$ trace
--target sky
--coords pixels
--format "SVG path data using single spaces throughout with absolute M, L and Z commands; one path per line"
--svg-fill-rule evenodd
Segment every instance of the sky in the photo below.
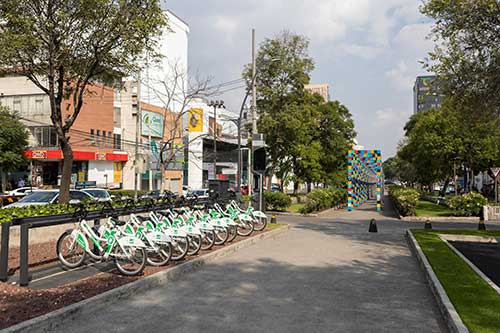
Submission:
M 190 25 L 189 47 L 189 70 L 205 77 L 212 77 L 214 83 L 225 82 L 241 78 L 242 67 L 251 61 L 251 28 L 256 29 L 257 44 L 268 38 L 274 38 L 282 29 L 306 36 L 310 41 L 309 53 L 315 61 L 315 68 L 311 76 L 311 83 L 329 83 L 331 100 L 337 100 L 349 108 L 355 121 L 358 142 L 367 149 L 381 149 L 384 160 L 396 153 L 398 141 L 403 137 L 403 126 L 413 112 L 413 85 L 416 76 L 427 74 L 420 63 L 433 48 L 433 42 L 427 38 L 433 23 L 419 12 L 420 0 L 172 0 L 167 0 L 165 6 Z M 230 110 L 239 110 L 244 94 L 243 89 L 235 89 L 220 96 Z

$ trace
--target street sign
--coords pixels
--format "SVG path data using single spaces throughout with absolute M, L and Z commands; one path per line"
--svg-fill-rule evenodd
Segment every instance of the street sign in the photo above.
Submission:
M 500 167 L 494 167 L 490 168 L 490 170 L 492 174 L 494 179 L 497 179 L 500 173 Z

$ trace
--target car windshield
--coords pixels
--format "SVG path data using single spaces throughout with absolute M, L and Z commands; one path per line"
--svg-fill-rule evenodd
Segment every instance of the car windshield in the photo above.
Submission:
M 201 196 L 206 195 L 206 191 L 204 190 L 195 190 L 191 191 L 187 194 L 192 196 L 194 195 L 199 196 Z
M 95 190 L 97 189 L 91 190 L 93 189 L 87 190 L 87 189 L 83 192 L 86 192 L 96 198 L 100 198 L 107 199 L 108 197 L 108 195 L 106 191 L 102 190 Z
M 39 202 L 48 203 L 59 193 L 55 192 L 52 192 L 38 191 L 33 193 L 18 201 L 21 202 Z

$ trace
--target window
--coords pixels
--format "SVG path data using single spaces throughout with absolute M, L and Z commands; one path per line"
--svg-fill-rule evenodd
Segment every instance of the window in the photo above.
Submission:
M 104 129 L 102 132 L 103 139 L 102 140 L 102 146 L 106 147 L 107 145 L 106 135 L 106 131 Z
M 113 139 L 112 132 L 108 132 L 108 136 L 107 145 L 109 147 L 113 147 Z
M 96 144 L 95 139 L 95 134 L 94 129 L 90 129 L 90 145 L 94 145 Z
M 21 99 L 19 98 L 15 98 L 13 101 L 13 111 L 16 112 L 21 113 L 22 109 L 21 111 Z
M 114 134 L 113 137 L 113 148 L 117 150 L 121 150 L 121 135 L 119 134 Z
M 35 115 L 39 115 L 43 114 L 43 99 L 42 99 L 38 97 L 35 99 L 34 106 L 34 113 Z
M 44 126 L 39 126 L 37 127 L 31 127 L 30 129 L 33 136 L 35 140 L 35 147 L 59 147 L 59 142 L 57 133 L 54 127 Z
M 114 127 L 119 128 L 121 128 L 121 108 L 117 107 L 115 107 L 114 110 Z
M 99 146 L 100 146 L 101 142 L 100 135 L 100 130 L 97 130 L 96 133 L 96 145 Z
M 79 191 L 70 191 L 70 198 L 82 201 L 83 200 L 90 199 L 90 196 L 87 194 L 83 192 Z

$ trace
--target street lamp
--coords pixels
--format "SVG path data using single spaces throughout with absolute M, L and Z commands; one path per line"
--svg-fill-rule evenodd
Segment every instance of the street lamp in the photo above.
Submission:
M 214 108 L 214 117 L 213 134 L 214 154 L 214 174 L 216 180 L 217 178 L 217 147 L 216 143 L 217 137 L 217 112 L 216 112 L 218 108 L 225 108 L 223 100 L 214 100 L 216 101 L 211 100 L 207 105 Z

